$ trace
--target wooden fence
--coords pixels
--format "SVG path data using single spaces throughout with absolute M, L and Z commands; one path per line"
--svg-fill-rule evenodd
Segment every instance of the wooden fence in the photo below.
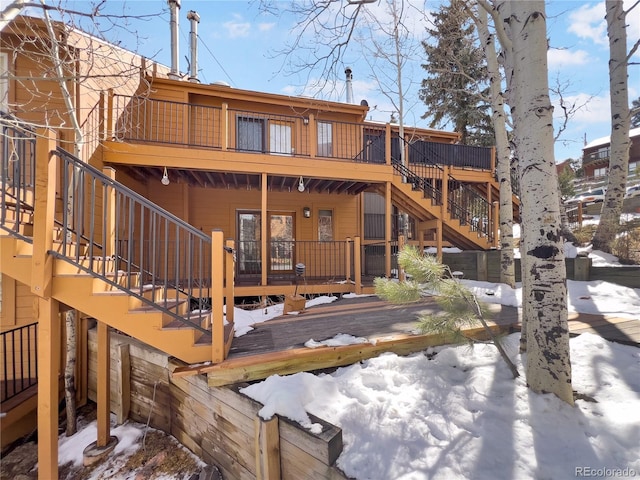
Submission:
M 564 260 L 567 271 L 567 279 L 582 281 L 605 281 L 632 288 L 640 288 L 640 266 L 627 266 L 593 267 L 591 258 L 583 257 L 577 257 Z M 500 251 L 469 251 L 458 253 L 443 253 L 443 263 L 449 266 L 451 270 L 463 272 L 463 279 L 484 281 L 499 283 L 500 275 Z M 520 259 L 515 259 L 515 266 L 516 281 L 521 282 L 521 268 Z
M 342 451 L 342 430 L 310 414 L 311 421 L 323 425 L 322 433 L 314 434 L 285 418 L 274 417 L 266 421 L 258 416 L 261 404 L 239 393 L 241 385 L 233 387 L 208 387 L 206 376 L 172 377 L 171 372 L 179 365 L 176 361 L 132 338 L 111 332 L 111 411 L 117 415 L 119 424 L 128 418 L 146 424 L 148 419 L 151 426 L 170 434 L 206 462 L 218 466 L 225 479 L 299 479 L 304 478 L 342 480 L 347 479 L 334 464 Z M 89 399 L 96 401 L 96 330 L 89 331 Z

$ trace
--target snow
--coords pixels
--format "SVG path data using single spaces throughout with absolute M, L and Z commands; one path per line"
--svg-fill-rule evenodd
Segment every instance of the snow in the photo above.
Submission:
M 572 408 L 550 394 L 535 394 L 526 387 L 522 357 L 518 353 L 519 333 L 504 338 L 506 350 L 522 375 L 515 381 L 493 345 L 439 347 L 404 357 L 390 353 L 324 374 L 299 373 L 287 376 L 274 375 L 241 391 L 262 403 L 261 416 L 268 418 L 275 414 L 289 418 L 318 434 L 323 426 L 310 420 L 310 413 L 343 429 L 344 449 L 336 463 L 346 474 L 358 480 L 517 479 L 555 479 L 585 476 L 604 478 L 640 476 L 640 349 L 613 343 L 591 334 L 583 334 L 571 340 L 573 388 L 583 396 Z M 640 289 L 632 289 L 609 283 L 568 281 L 569 311 L 612 315 L 640 320 Z M 517 306 L 521 305 L 521 289 L 493 283 L 462 280 L 482 301 Z M 72 437 L 60 439 L 60 464 L 81 462 L 82 450 L 97 438 L 95 421 Z M 119 439 L 116 455 L 129 456 L 140 446 L 144 425 L 128 422 L 111 430 Z M 236 328 L 247 333 L 253 325 L 282 314 L 282 304 L 251 311 L 235 310 Z M 331 339 L 330 345 L 345 345 L 368 340 L 354 337 L 346 333 Z M 337 297 L 326 296 L 307 301 L 307 307 L 335 301 Z M 88 479 L 95 480 L 107 473 L 97 468 Z

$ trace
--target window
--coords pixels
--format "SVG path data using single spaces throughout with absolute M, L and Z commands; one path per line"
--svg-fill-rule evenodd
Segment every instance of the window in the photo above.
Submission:
M 318 130 L 317 132 L 318 150 L 317 152 L 318 156 L 330 157 L 333 155 L 332 148 L 332 124 L 325 122 L 318 122 L 317 126 Z
M 9 78 L 8 63 L 8 55 L 5 53 L 0 53 L 0 111 L 4 112 L 8 112 L 8 89 L 9 83 L 8 76 Z
M 607 175 L 608 167 L 602 167 L 600 168 L 596 168 L 594 171 L 594 172 L 593 176 L 596 177 L 606 176 Z
M 239 116 L 237 119 L 237 150 L 264 152 L 264 120 L 260 118 L 244 117 Z
M 640 162 L 630 162 L 628 166 L 628 172 L 629 174 L 640 173 Z
M 318 217 L 318 241 L 332 241 L 333 239 L 332 214 L 332 210 L 319 210 Z
M 269 126 L 269 141 L 270 147 L 269 149 L 271 153 L 290 155 L 294 153 L 292 146 L 292 127 L 290 123 L 286 122 L 278 122 L 271 120 Z

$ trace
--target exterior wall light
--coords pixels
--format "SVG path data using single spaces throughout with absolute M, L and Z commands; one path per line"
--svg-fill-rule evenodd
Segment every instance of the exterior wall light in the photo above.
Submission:
M 170 181 L 168 175 L 167 169 L 165 166 L 164 169 L 163 175 L 161 181 L 162 185 L 166 185 L 165 186 L 169 185 Z
M 311 216 L 311 211 L 309 207 L 304 207 L 303 210 L 303 216 L 306 218 L 310 218 Z

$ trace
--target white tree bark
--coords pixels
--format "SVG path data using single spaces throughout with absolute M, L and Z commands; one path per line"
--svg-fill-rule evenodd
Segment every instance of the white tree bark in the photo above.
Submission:
M 489 74 L 492 109 L 492 120 L 495 134 L 496 146 L 497 173 L 500 192 L 499 200 L 500 232 L 500 249 L 501 259 L 500 282 L 515 288 L 515 270 L 513 236 L 513 211 L 511 175 L 511 166 L 510 162 L 511 154 L 508 141 L 504 108 L 504 103 L 501 86 L 502 82 L 493 35 L 489 32 L 487 14 L 485 8 L 479 8 L 477 14 L 474 18 L 487 64 L 487 69 Z
M 521 246 L 523 281 L 523 315 L 526 319 L 527 356 L 526 361 L 526 376 L 529 387 L 536 392 L 551 392 L 568 403 L 573 404 L 567 311 L 566 274 L 563 249 L 557 180 L 553 147 L 554 143 L 552 107 L 549 97 L 545 5 L 543 0 L 532 0 L 524 2 L 508 2 L 500 12 L 509 29 L 513 58 L 513 68 L 510 86 L 513 94 L 511 105 L 519 164 L 522 210 L 522 226 L 524 233 Z
M 606 17 L 610 51 L 609 72 L 611 119 L 610 152 L 607 189 L 597 230 L 592 242 L 594 248 L 610 253 L 612 249 L 612 243 L 618 231 L 626 187 L 630 148 L 629 130 L 630 126 L 630 115 L 628 89 L 626 19 L 622 0 L 606 0 Z

